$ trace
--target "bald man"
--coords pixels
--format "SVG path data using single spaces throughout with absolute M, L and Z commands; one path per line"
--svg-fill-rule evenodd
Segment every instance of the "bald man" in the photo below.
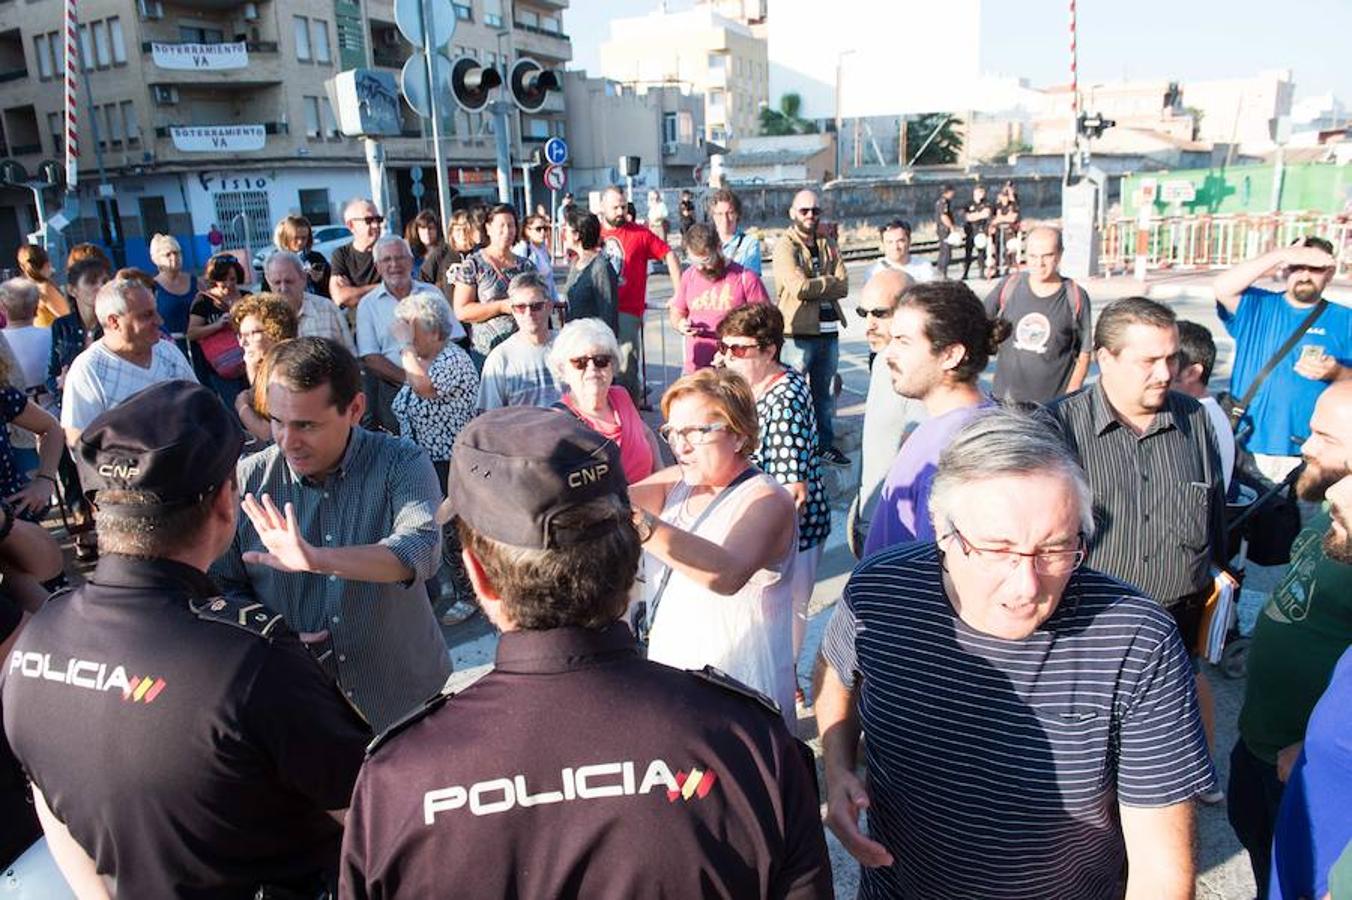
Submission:
M 848 537 L 852 548 L 861 548 L 877 502 L 879 490 L 908 430 L 928 416 L 923 403 L 897 394 L 894 390 L 889 366 L 875 362 L 874 357 L 885 349 L 890 339 L 891 317 L 902 296 L 915 283 L 911 276 L 898 270 L 882 269 L 869 279 L 862 290 L 857 311 L 864 318 L 866 339 L 869 345 L 871 373 L 864 414 L 859 491 L 850 509 Z
M 848 294 L 848 278 L 845 266 L 835 242 L 818 230 L 822 212 L 817 193 L 803 189 L 795 195 L 789 210 L 791 223 L 775 246 L 773 266 L 778 306 L 785 320 L 785 342 L 781 352 L 781 360 L 806 376 L 811 391 L 818 428 L 818 456 L 824 462 L 834 465 L 848 465 L 849 460 L 834 444 L 835 399 L 832 392 L 839 356 L 839 332 L 844 316 L 840 300 Z
M 994 388 L 995 397 L 1001 401 L 1045 404 L 1060 395 L 1072 393 L 1082 387 L 1088 368 L 1092 348 L 1090 299 L 1080 286 L 1058 272 L 1063 249 L 1060 230 L 1046 226 L 1031 229 L 1026 240 L 1027 268 L 1022 272 L 1007 274 L 984 300 L 988 316 L 1006 319 L 1012 326 L 1012 336 L 1001 344 L 997 355 Z

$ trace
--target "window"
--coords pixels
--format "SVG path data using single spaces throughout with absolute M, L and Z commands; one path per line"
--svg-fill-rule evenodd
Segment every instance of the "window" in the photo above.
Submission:
M 34 48 L 39 78 L 44 81 L 53 77 L 56 71 L 56 65 L 53 51 L 57 33 L 53 32 L 49 34 L 40 34 L 33 37 Z
M 64 118 L 62 113 L 48 113 L 47 118 L 48 130 L 51 137 L 55 154 L 61 154 L 64 149 L 64 135 L 63 120 Z
M 103 106 L 104 118 L 107 127 L 106 136 L 111 146 L 120 146 L 123 141 L 122 114 L 117 103 L 110 103 Z
M 541 118 L 531 117 L 523 117 L 524 133 L 524 137 L 542 139 L 546 139 L 550 136 L 549 127 L 549 120 Z
M 663 114 L 663 141 L 666 143 L 675 143 L 677 140 L 677 114 L 673 112 L 668 112 Z
M 108 24 L 106 20 L 101 20 L 92 23 L 96 63 L 97 67 L 101 69 L 111 66 L 112 60 Z
M 542 16 L 540 19 L 540 27 L 545 31 L 553 34 L 557 34 L 561 33 L 561 24 L 559 18 L 552 16 Z
M 486 24 L 493 27 L 501 28 L 503 24 L 502 7 L 502 0 L 483 0 L 483 19 Z
M 298 191 L 300 214 L 308 220 L 314 228 L 331 223 L 329 190 L 325 188 L 319 189 L 302 189 Z
M 224 41 L 224 32 L 220 29 L 180 26 L 179 30 L 180 38 L 183 42 L 194 43 L 220 43 Z
M 293 16 L 296 51 L 296 56 L 299 61 L 308 61 L 312 59 L 309 24 L 308 19 L 303 16 Z
M 133 101 L 122 101 L 120 105 L 126 137 L 128 144 L 139 143 L 141 136 L 139 122 Z
M 463 21 L 472 21 L 472 7 L 467 3 L 453 3 L 454 12 L 457 19 Z
M 330 63 L 332 60 L 327 22 L 323 20 L 314 19 L 311 23 L 311 43 L 315 61 L 321 63 Z
M 138 203 L 141 222 L 145 230 L 145 234 L 151 235 L 159 233 L 171 234 L 165 199 L 159 196 L 148 196 L 138 198 Z
M 321 137 L 321 124 L 319 98 L 312 96 L 304 96 L 303 101 L 305 112 L 305 134 L 307 138 L 316 139 Z
M 127 62 L 126 49 L 122 24 L 118 16 L 107 19 L 111 38 L 113 64 L 124 66 Z
M 530 10 L 518 8 L 516 12 L 516 24 L 532 28 L 539 28 L 539 17 L 537 13 Z
M 323 132 L 326 137 L 337 139 L 342 137 L 330 102 L 327 97 L 320 97 L 322 116 Z
M 82 71 L 88 71 L 92 66 L 94 58 L 94 52 L 90 29 L 90 25 L 87 23 L 79 26 L 79 36 L 80 62 Z

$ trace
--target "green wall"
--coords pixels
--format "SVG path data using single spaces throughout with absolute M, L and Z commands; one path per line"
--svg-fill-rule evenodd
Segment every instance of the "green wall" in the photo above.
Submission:
M 1167 181 L 1188 181 L 1196 186 L 1195 202 L 1181 204 L 1183 214 L 1261 214 L 1271 212 L 1273 165 L 1245 165 L 1226 168 L 1202 169 L 1156 172 L 1128 176 L 1123 179 L 1121 195 L 1124 216 L 1133 217 L 1138 213 L 1134 196 L 1142 178 L 1153 178 L 1161 188 Z M 1287 212 L 1311 211 L 1329 213 L 1340 213 L 1352 195 L 1352 171 L 1347 167 L 1324 163 L 1299 163 L 1285 166 L 1280 210 Z M 1157 201 L 1154 206 L 1158 215 L 1174 213 L 1174 206 Z

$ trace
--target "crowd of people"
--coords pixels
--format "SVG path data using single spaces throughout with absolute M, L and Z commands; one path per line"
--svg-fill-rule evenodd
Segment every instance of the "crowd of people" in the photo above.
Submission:
M 21 251 L 22 277 L 0 284 L 0 413 L 0 651 L 0 854 L 24 879 L 49 857 L 75 897 L 831 896 L 825 827 L 861 865 L 860 897 L 1191 897 L 1195 803 L 1225 804 L 1263 897 L 1322 897 L 1352 875 L 1352 752 L 1346 743 L 1352 657 L 1352 310 L 1322 297 L 1336 270 L 1332 246 L 1312 236 L 1217 276 L 1217 312 L 1237 347 L 1229 394 L 1209 391 L 1218 348 L 1207 328 L 1144 296 L 1113 301 L 1093 315 L 1085 287 L 1062 275 L 1060 231 L 1023 225 L 1012 184 L 991 205 L 980 186 L 962 211 L 946 185 L 937 204 L 938 264 L 912 257 L 912 224 L 891 218 L 857 300 L 816 190 L 795 194 L 767 273 L 734 191 L 711 192 L 705 225 L 681 197 L 679 259 L 660 194 L 638 225 L 623 188 L 605 189 L 594 213 L 569 203 L 557 225 L 566 276 L 556 277 L 554 222 L 504 205 L 412 218 L 399 237 L 369 199 L 342 210 L 353 239 L 325 259 L 300 215 L 280 220 L 255 293 L 244 260 L 223 252 L 192 273 L 171 235 L 151 240 L 155 273 L 119 270 L 92 244 L 72 249 L 61 290 L 40 247 Z M 1245 700 L 1225 785 L 1216 778 L 1215 709 L 1204 670 L 1246 565 L 1236 534 L 1271 539 L 1284 516 L 1285 546 L 1247 565 L 1289 563 L 1253 632 Z M 858 558 L 814 661 L 804 660 L 809 605 L 832 527 L 827 483 L 857 462 L 858 480 L 843 538 Z M 682 375 L 657 398 L 639 377 L 649 272 L 656 265 L 672 280 L 668 320 L 685 341 Z M 835 397 L 843 329 L 859 320 L 871 353 L 862 445 L 855 460 L 837 444 Z M 453 673 L 443 630 L 480 613 L 500 634 L 493 669 L 470 680 Z M 47 520 L 54 505 L 89 574 L 72 590 Z M 803 710 L 816 713 L 826 783 L 798 735 Z M 965 282 L 973 262 L 993 283 L 983 299 Z M 946 277 L 955 247 L 966 247 L 962 280 Z

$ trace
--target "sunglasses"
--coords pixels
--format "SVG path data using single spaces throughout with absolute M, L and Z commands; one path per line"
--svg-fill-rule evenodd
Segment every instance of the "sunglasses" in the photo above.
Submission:
M 511 309 L 517 313 L 537 312 L 543 309 L 546 305 L 546 301 L 536 301 L 536 302 L 517 304 L 512 304 Z
M 797 212 L 802 216 L 820 216 L 822 211 L 820 207 L 806 207 L 804 208 L 798 208 Z
M 599 370 L 605 370 L 610 367 L 612 360 L 610 354 L 595 354 L 597 355 L 583 356 L 574 358 L 570 358 L 569 362 L 577 371 L 586 371 L 589 362 Z
M 353 223 L 363 223 L 369 226 L 384 224 L 385 217 L 378 215 L 368 216 L 349 220 Z
M 881 320 L 890 319 L 894 313 L 894 309 L 871 308 L 857 307 L 855 311 L 861 319 L 874 318 Z
M 758 342 L 754 344 L 744 345 L 731 345 L 719 340 L 717 344 L 717 351 L 721 354 L 728 355 L 737 358 L 744 358 L 761 349 L 763 345 Z

